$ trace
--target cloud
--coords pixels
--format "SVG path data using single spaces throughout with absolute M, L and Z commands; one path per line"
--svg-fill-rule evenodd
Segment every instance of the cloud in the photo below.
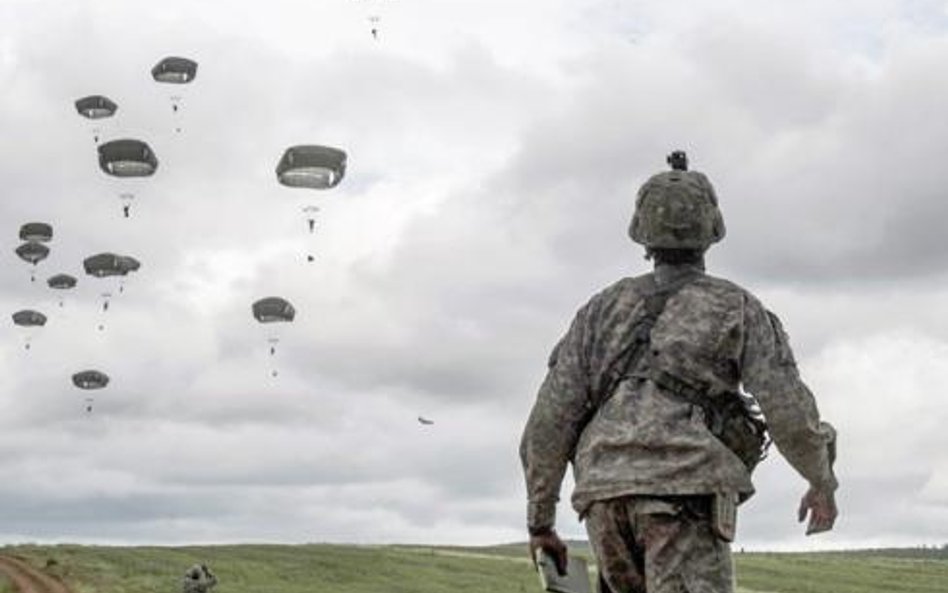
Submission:
M 51 317 L 27 353 L 20 328 L 7 325 L 0 348 L 0 469 L 19 478 L 0 487 L 1 538 L 123 542 L 312 541 L 487 543 L 522 538 L 523 489 L 516 446 L 551 348 L 579 306 L 604 285 L 649 268 L 625 234 L 636 190 L 674 148 L 684 148 L 718 188 L 729 236 L 709 253 L 710 269 L 750 287 L 783 319 L 822 411 L 840 427 L 841 532 L 820 540 L 803 538 L 793 516 L 803 486 L 781 462 L 760 470 L 757 495 L 741 518 L 746 540 L 760 546 L 840 545 L 933 538 L 946 501 L 939 397 L 948 321 L 940 312 L 946 278 L 940 237 L 944 86 L 933 76 L 945 59 L 945 12 L 935 3 L 799 3 L 780 12 L 739 0 L 687 9 L 665 2 L 615 3 L 393 3 L 384 11 L 381 41 L 372 40 L 357 3 L 308 4 L 279 0 L 264 10 L 238 3 L 222 14 L 214 3 L 136 5 L 105 0 L 53 10 L 52 3 L 7 3 L 0 11 L 1 148 L 7 264 L 0 269 L 0 302 L 10 311 L 36 305 Z M 100 91 L 120 103 L 115 119 L 101 122 L 103 137 L 140 137 L 152 144 L 162 164 L 153 178 L 122 181 L 98 171 L 91 127 L 71 106 L 77 97 Z M 323 193 L 277 185 L 273 167 L 287 145 L 320 142 L 346 148 L 351 165 L 341 186 Z M 30 284 L 28 266 L 13 256 L 20 223 L 46 219 L 56 228 L 51 253 Z M 147 74 L 157 59 L 176 53 L 199 60 L 198 79 L 183 89 L 179 114 L 170 110 L 170 91 Z M 136 256 L 143 266 L 124 283 L 84 276 L 81 258 L 107 249 Z M 284 295 L 298 310 L 294 323 L 262 326 L 249 313 L 254 299 Z M 68 377 L 82 368 L 101 368 L 113 378 L 107 390 L 75 390 Z M 80 277 L 61 308 L 42 280 L 60 270 Z M 880 521 L 874 495 L 893 492 L 895 510 Z M 308 234 L 303 206 L 319 205 L 316 233 Z M 559 510 L 564 533 L 583 534 L 566 507 Z M 122 218 L 118 195 L 135 192 L 130 219 Z M 109 311 L 102 312 L 102 292 L 112 292 Z M 895 430 L 884 451 L 876 443 Z

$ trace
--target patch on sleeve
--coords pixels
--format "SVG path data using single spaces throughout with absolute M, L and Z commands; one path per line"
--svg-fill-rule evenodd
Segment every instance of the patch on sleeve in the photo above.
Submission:
M 789 338 L 782 325 L 778 317 L 768 309 L 766 313 L 773 329 L 775 344 L 776 355 L 778 363 L 782 365 L 796 366 L 796 362 L 791 348 L 789 342 Z

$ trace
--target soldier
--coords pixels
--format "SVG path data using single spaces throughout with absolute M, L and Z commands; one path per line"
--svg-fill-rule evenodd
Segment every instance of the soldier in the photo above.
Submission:
M 568 551 L 554 530 L 555 508 L 566 467 L 572 462 L 575 485 L 571 504 L 584 522 L 600 569 L 600 589 L 621 593 L 732 593 L 734 585 L 729 542 L 734 538 L 735 506 L 754 493 L 750 473 L 765 451 L 762 411 L 772 441 L 790 464 L 810 484 L 799 505 L 798 520 L 809 518 L 806 534 L 831 530 L 837 515 L 832 459 L 835 455 L 835 430 L 820 419 L 813 395 L 802 381 L 781 323 L 752 293 L 729 281 L 705 274 L 704 252 L 726 235 L 713 186 L 702 173 L 687 170 L 685 154 L 679 151 L 668 157 L 673 170 L 654 175 L 640 189 L 629 233 L 655 265 L 651 273 L 621 280 L 598 293 L 580 309 L 549 359 L 548 371 L 526 425 L 520 449 L 528 496 L 527 522 L 532 557 L 541 549 L 553 556 L 562 573 Z
M 209 569 L 205 564 L 194 564 L 186 573 L 182 585 L 182 593 L 208 593 L 217 583 L 217 578 Z

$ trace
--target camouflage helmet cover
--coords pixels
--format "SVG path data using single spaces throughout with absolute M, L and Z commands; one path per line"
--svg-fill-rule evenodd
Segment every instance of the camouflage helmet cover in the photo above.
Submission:
M 629 234 L 632 240 L 647 247 L 681 249 L 704 249 L 725 237 L 725 227 L 713 186 L 705 175 L 696 171 L 673 170 L 653 175 L 639 190 L 634 214 L 629 229 Z

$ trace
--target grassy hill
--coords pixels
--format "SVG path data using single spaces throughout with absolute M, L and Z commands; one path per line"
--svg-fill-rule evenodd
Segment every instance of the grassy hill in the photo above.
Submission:
M 177 547 L 15 546 L 0 548 L 1 553 L 16 555 L 65 579 L 80 593 L 178 593 L 181 577 L 189 566 L 200 561 L 209 565 L 221 581 L 214 593 L 440 593 L 445 592 L 512 593 L 539 592 L 538 581 L 521 544 L 486 547 L 364 546 L 318 544 L 308 545 L 253 545 Z M 739 593 L 948 593 L 948 557 L 909 550 L 879 550 L 847 553 L 736 553 Z M 570 547 L 578 553 L 589 553 L 576 542 Z

